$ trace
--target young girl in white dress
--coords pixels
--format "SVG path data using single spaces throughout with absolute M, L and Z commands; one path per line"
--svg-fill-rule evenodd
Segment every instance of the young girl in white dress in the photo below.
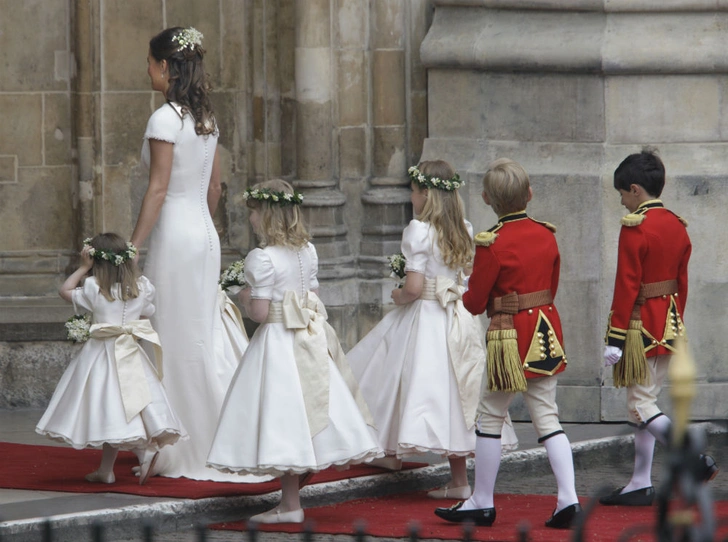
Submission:
M 262 247 L 252 250 L 245 259 L 245 281 L 250 286 L 239 293 L 248 317 L 261 324 L 255 332 L 235 374 L 225 400 L 207 463 L 210 467 L 226 472 L 274 475 L 281 478 L 282 501 L 275 509 L 252 517 L 251 521 L 262 523 L 301 523 L 305 517 L 299 500 L 299 488 L 306 480 L 301 475 L 317 472 L 332 465 L 341 466 L 363 462 L 383 455 L 377 443 L 370 414 L 359 392 L 335 332 L 328 323 L 325 309 L 317 294 L 317 253 L 303 224 L 299 207 L 302 197 L 284 180 L 272 179 L 247 190 L 244 196 L 250 209 L 249 219 Z
M 401 250 L 406 259 L 406 277 L 403 287 L 392 290 L 392 298 L 397 307 L 387 315 L 346 355 L 374 417 L 379 433 L 379 443 L 389 457 L 374 464 L 393 469 L 401 467 L 401 458 L 426 452 L 448 456 L 452 480 L 445 486 L 427 493 L 432 498 L 469 498 L 471 491 L 467 478 L 466 457 L 474 455 L 475 443 L 474 424 L 485 360 L 482 325 L 462 305 L 463 271 L 470 268 L 474 252 L 472 226 L 464 217 L 464 207 L 457 190 L 463 183 L 446 161 L 423 161 L 419 166 L 410 168 L 411 198 L 415 217 L 403 232 Z M 518 444 L 511 426 L 504 427 L 504 442 L 511 448 Z
M 90 482 L 115 483 L 113 468 L 119 450 L 133 450 L 141 459 L 140 484 L 145 484 L 160 447 L 173 444 L 186 434 L 182 425 L 170 407 L 162 383 L 162 358 L 159 338 L 147 318 L 156 310 L 153 302 L 155 289 L 146 277 L 140 275 L 134 260 L 136 248 L 115 233 L 104 233 L 84 242 L 81 265 L 64 283 L 58 292 L 62 298 L 92 313 L 90 337 L 61 377 L 47 409 L 37 426 L 36 431 L 53 439 L 65 442 L 76 448 L 103 448 L 100 468 L 84 477 Z M 154 346 L 156 363 L 152 363 L 139 342 L 142 338 Z M 81 287 L 76 287 L 89 271 L 93 271 Z

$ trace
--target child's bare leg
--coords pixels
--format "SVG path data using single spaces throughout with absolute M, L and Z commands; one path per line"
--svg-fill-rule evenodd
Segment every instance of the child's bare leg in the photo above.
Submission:
M 110 484 L 115 482 L 115 476 L 113 470 L 114 464 L 118 454 L 118 449 L 113 447 L 110 445 L 105 443 L 103 447 L 101 464 L 97 470 L 85 476 L 85 479 L 90 482 L 105 483 Z
M 469 485 L 467 477 L 466 458 L 464 457 L 450 456 L 448 459 L 450 465 L 451 475 L 451 481 L 443 487 L 428 492 L 429 498 L 443 499 L 447 498 L 456 499 L 465 499 L 469 498 L 472 492 Z
M 266 512 L 252 516 L 249 521 L 253 522 L 269 524 L 280 523 L 302 523 L 304 519 L 304 514 L 300 504 L 299 483 L 299 475 L 286 474 L 281 477 L 282 496 L 281 503 L 275 508 Z

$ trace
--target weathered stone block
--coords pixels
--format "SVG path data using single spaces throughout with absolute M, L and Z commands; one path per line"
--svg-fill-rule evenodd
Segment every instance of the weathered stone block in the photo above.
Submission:
M 104 147 L 105 166 L 120 165 L 128 166 L 140 161 L 141 148 L 148 118 L 152 113 L 150 105 L 150 95 L 146 93 L 109 93 L 104 97 L 103 114 L 105 118 L 103 143 Z
M 0 94 L 0 109 L 3 113 L 3 121 L 0 125 L 0 147 L 3 155 L 17 155 L 19 167 L 28 166 L 37 166 L 42 164 L 42 133 L 43 128 L 42 119 L 42 94 Z
M 355 128 L 342 128 L 339 132 L 339 173 L 342 178 L 361 177 L 366 174 L 367 145 L 366 140 L 367 135 L 364 127 L 357 127 Z M 347 198 L 349 204 L 352 204 L 355 200 Z
M 401 125 L 405 123 L 406 116 L 405 95 L 405 84 L 404 51 L 396 50 L 375 50 L 372 54 L 372 68 L 373 122 L 375 126 Z
M 296 47 L 328 47 L 330 44 L 330 7 L 329 0 L 307 0 L 303 2 L 299 1 L 295 2 L 296 9 L 295 18 L 297 22 L 296 41 Z
M 707 75 L 658 76 L 635 76 L 613 76 L 607 78 L 605 96 L 608 142 L 615 144 L 640 144 L 670 142 L 694 142 L 719 141 L 723 139 L 722 122 L 717 112 L 721 110 L 723 92 L 722 77 Z
M 299 104 L 296 119 L 296 129 L 299 133 L 296 139 L 297 143 L 297 173 L 301 180 L 331 179 L 331 134 L 330 103 L 316 104 L 315 103 Z
M 220 52 L 221 66 L 218 79 L 213 81 L 213 87 L 227 90 L 244 89 L 247 85 L 247 70 L 250 62 L 249 49 L 246 43 L 248 36 L 248 28 L 245 23 L 250 11 L 247 5 L 239 0 L 221 0 L 220 7 L 221 17 L 220 40 L 222 48 Z M 205 43 L 213 39 L 212 35 L 206 36 Z
M 103 200 L 104 208 L 104 228 L 108 231 L 116 232 L 123 236 L 129 236 L 133 230 L 137 216 L 132 214 L 131 185 L 129 179 L 127 166 L 110 166 L 104 168 L 104 196 Z
M 369 16 L 367 0 L 335 0 L 335 9 L 338 25 L 336 25 L 335 42 L 337 46 L 346 49 L 358 49 L 362 50 L 367 48 L 367 35 Z
M 70 98 L 69 94 L 48 94 L 44 96 L 45 103 L 43 124 L 45 165 L 71 165 L 71 142 L 72 138 L 71 127 Z
M 362 125 L 367 122 L 368 112 L 368 85 L 367 76 L 368 72 L 367 65 L 368 60 L 366 52 L 359 50 L 343 50 L 338 53 L 339 64 L 338 71 L 339 126 L 346 126 Z
M 405 143 L 405 127 L 375 127 L 373 130 L 373 141 L 372 174 L 378 177 L 385 177 L 404 178 L 408 166 L 406 162 Z
M 147 73 L 145 60 L 148 54 L 148 45 L 151 38 L 163 29 L 162 4 L 145 0 L 109 0 L 104 2 L 104 17 L 101 23 L 104 57 L 101 61 L 104 66 L 102 70 L 106 90 L 151 90 L 151 84 Z M 124 120 L 128 118 L 127 114 L 123 116 Z
M 373 14 L 372 42 L 375 49 L 399 49 L 404 47 L 405 34 L 404 31 L 405 26 L 404 21 L 405 10 L 404 3 L 399 0 L 375 0 L 372 2 Z

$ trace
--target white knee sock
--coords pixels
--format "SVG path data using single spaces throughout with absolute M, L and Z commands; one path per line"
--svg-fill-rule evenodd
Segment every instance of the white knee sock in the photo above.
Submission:
M 644 429 L 650 432 L 655 438 L 658 441 L 663 445 L 667 445 L 671 427 L 671 421 L 666 415 L 660 415 L 655 418 L 646 425 Z
M 476 462 L 475 469 L 475 482 L 472 496 L 466 501 L 461 508 L 463 510 L 490 508 L 494 507 L 494 488 L 500 464 L 501 456 L 501 438 L 476 437 L 476 441 L 475 458 Z
M 549 438 L 543 442 L 546 449 L 549 461 L 557 482 L 558 493 L 557 502 L 557 512 L 568 506 L 577 503 L 578 499 L 576 494 L 574 469 L 572 452 L 569 441 L 565 434 L 561 433 Z
M 623 489 L 622 493 L 625 493 L 652 486 L 651 477 L 651 471 L 655 441 L 655 437 L 651 432 L 644 428 L 636 431 L 634 440 L 635 454 L 633 475 L 627 486 Z

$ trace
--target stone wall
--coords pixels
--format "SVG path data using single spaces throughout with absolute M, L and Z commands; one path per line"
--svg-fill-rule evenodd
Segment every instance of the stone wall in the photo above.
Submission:
M 688 219 L 694 247 L 690 268 L 690 295 L 685 316 L 692 348 L 698 364 L 698 392 L 692 412 L 696 418 L 725 418 L 728 410 L 720 398 L 727 389 L 728 369 L 723 361 L 727 336 L 721 332 L 726 303 L 728 269 L 720 209 L 728 196 L 726 185 L 728 138 L 724 119 L 728 65 L 725 54 L 728 8 L 720 3 L 704 1 L 592 0 L 435 0 L 435 19 L 422 47 L 422 59 L 428 70 L 429 131 L 423 157 L 448 159 L 471 183 L 467 186 L 466 209 L 477 230 L 490 227 L 498 218 L 480 200 L 480 180 L 490 161 L 505 155 L 523 164 L 531 176 L 534 198 L 528 208 L 532 216 L 555 223 L 562 256 L 561 283 L 557 300 L 564 323 L 569 368 L 560 378 L 559 400 L 563 419 L 577 421 L 624 420 L 624 391 L 612 387 L 611 372 L 601 367 L 601 351 L 614 278 L 620 217 L 625 213 L 612 186 L 612 173 L 622 159 L 647 144 L 657 146 L 665 163 L 669 179 L 662 198 L 671 209 Z M 513 418 L 528 416 L 520 403 Z
M 405 168 L 419 158 L 427 129 L 426 76 L 418 52 L 432 17 L 432 0 L 59 0 L 0 0 L 0 57 L 5 68 L 0 87 L 0 216 L 4 225 L 0 239 L 0 406 L 43 405 L 75 348 L 63 343 L 63 324 L 73 309 L 57 297 L 57 288 L 73 268 L 82 239 L 104 230 L 130 236 L 147 183 L 139 162 L 142 137 L 148 117 L 162 102 L 162 96 L 151 90 L 146 70 L 148 39 L 166 26 L 194 26 L 205 35 L 206 67 L 215 88 L 213 102 L 220 126 L 224 192 L 215 220 L 223 249 L 224 265 L 255 247 L 241 193 L 251 184 L 274 176 L 289 179 L 306 195 L 305 210 L 319 252 L 322 296 L 346 349 L 379 319 L 393 283 L 386 277 L 385 256 L 398 250 L 401 231 L 411 217 Z

